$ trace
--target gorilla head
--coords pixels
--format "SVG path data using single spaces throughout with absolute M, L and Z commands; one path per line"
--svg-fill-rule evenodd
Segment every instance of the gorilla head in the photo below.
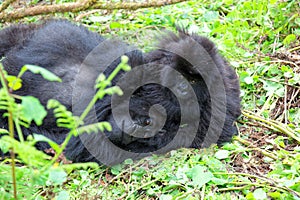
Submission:
M 112 114 L 108 115 L 109 121 L 114 123 L 112 123 L 114 131 L 105 133 L 113 143 L 125 150 L 138 153 L 141 152 L 154 152 L 167 145 L 175 136 L 179 127 L 181 118 L 180 105 L 174 94 L 167 88 L 157 84 L 146 84 L 146 85 L 139 87 L 132 95 L 129 102 L 129 113 L 132 123 L 127 125 L 123 120 L 118 126 Z M 121 112 L 118 117 L 123 118 L 127 116 L 122 116 Z M 97 118 L 101 120 L 104 116 L 102 115 Z
M 89 134 L 83 134 L 79 137 L 73 137 L 65 150 L 65 155 L 70 159 L 76 162 L 95 161 L 99 163 L 110 164 L 118 163 L 128 158 L 139 158 L 154 153 L 163 153 L 175 148 L 186 147 L 199 148 L 215 143 L 220 145 L 225 142 L 230 141 L 237 129 L 233 124 L 240 114 L 239 82 L 235 72 L 218 53 L 214 44 L 206 38 L 178 29 L 178 34 L 168 32 L 159 40 L 157 49 L 145 54 L 123 43 L 105 39 L 97 34 L 89 31 L 83 27 L 74 25 L 68 21 L 60 20 L 51 20 L 39 25 L 16 25 L 0 31 L 0 55 L 5 57 L 2 62 L 9 74 L 17 75 L 23 65 L 28 64 L 42 66 L 62 78 L 63 83 L 48 82 L 36 75 L 26 72 L 23 77 L 23 88 L 15 93 L 22 95 L 30 95 L 38 97 L 44 105 L 51 98 L 57 99 L 78 116 L 85 101 L 96 92 L 91 89 L 98 74 L 102 72 L 106 75 L 110 74 L 116 67 L 120 61 L 119 57 L 125 53 L 129 58 L 129 65 L 133 68 L 129 73 L 122 72 L 112 81 L 112 85 L 118 85 L 124 92 L 123 96 L 106 96 L 95 104 L 94 117 L 96 121 L 107 121 L 111 123 L 113 130 L 109 132 Z M 22 129 L 25 136 L 34 133 L 40 133 L 61 144 L 68 131 L 57 127 L 53 116 L 51 112 L 44 121 L 43 125 L 39 127 L 33 124 L 29 129 Z M 36 146 L 40 149 L 48 148 L 47 144 L 40 143 Z M 7 127 L 6 123 L 2 119 L 0 126 Z M 104 70 L 95 70 L 100 64 Z

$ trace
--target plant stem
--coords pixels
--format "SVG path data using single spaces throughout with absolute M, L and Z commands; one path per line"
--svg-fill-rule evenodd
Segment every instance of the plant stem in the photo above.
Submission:
M 14 147 L 11 147 L 10 152 L 11 158 L 12 180 L 13 187 L 14 199 L 17 199 L 17 190 L 16 183 L 15 166 L 15 156 Z M 14 138 L 14 134 L 13 117 L 11 111 L 9 111 L 9 116 L 8 120 L 9 124 L 9 133 L 10 137 Z
M 5 75 L 4 75 L 2 66 L 0 66 L 0 78 L 1 84 L 7 94 L 8 98 L 8 110 L 7 108 L 9 115 L 8 119 L 9 131 L 9 136 L 12 138 L 14 138 L 14 128 L 12 110 L 12 103 L 14 103 L 10 101 L 9 94 L 10 94 L 8 90 L 7 84 L 5 80 Z M 15 154 L 13 145 L 10 149 L 11 161 L 12 178 L 13 190 L 14 199 L 17 199 L 17 188 L 16 184 L 15 165 Z
M 252 149 L 260 152 L 264 155 L 275 160 L 278 160 L 278 157 L 277 157 L 271 153 L 265 150 L 259 148 L 255 146 L 251 143 L 246 140 L 243 139 L 239 137 L 236 137 L 233 139 L 247 146 Z
M 66 147 L 69 141 L 73 135 L 73 130 L 76 130 L 77 128 L 77 127 L 73 129 L 67 134 L 67 135 L 64 141 L 61 145 L 61 148 L 60 146 L 58 153 L 57 151 L 55 155 L 48 164 L 44 167 L 43 167 L 42 171 L 47 169 L 49 167 L 54 164 L 54 163 L 58 158 Z
M 91 101 L 90 101 L 88 105 L 84 111 L 81 115 L 79 119 L 81 120 L 79 121 L 83 121 L 83 120 L 88 114 L 97 101 L 98 99 L 98 95 L 95 95 Z M 119 64 L 113 71 L 109 76 L 107 79 L 110 83 L 113 79 L 119 72 L 122 68 L 122 65 Z M 98 91 L 102 91 L 108 86 L 107 84 L 103 84 L 98 90 Z
M 55 155 L 49 164 L 44 167 L 43 169 L 45 169 L 54 164 L 54 162 L 55 162 L 66 147 L 69 141 L 74 134 L 74 133 L 77 129 L 79 126 L 79 124 L 76 124 L 76 126 L 72 128 L 68 134 L 67 135 L 64 141 L 61 145 L 61 147 L 59 150 Z M 104 89 L 110 84 L 106 84 L 106 83 L 110 83 L 113 79 L 122 69 L 124 65 L 125 64 L 121 62 L 113 71 L 109 76 L 107 79 L 107 82 L 104 81 L 100 88 L 99 87 L 98 91 L 104 91 Z M 96 94 L 89 103 L 85 110 L 84 111 L 79 118 L 79 121 L 83 121 L 90 111 L 95 104 L 99 97 L 97 96 L 100 96 Z
M 243 115 L 247 117 L 255 120 L 260 121 L 267 124 L 271 126 L 273 130 L 280 131 L 280 132 L 285 134 L 297 141 L 300 145 L 300 139 L 294 132 L 291 128 L 284 124 L 280 123 L 280 122 L 268 119 L 265 119 L 261 117 L 256 115 L 253 113 L 249 111 L 244 110 L 242 113 Z

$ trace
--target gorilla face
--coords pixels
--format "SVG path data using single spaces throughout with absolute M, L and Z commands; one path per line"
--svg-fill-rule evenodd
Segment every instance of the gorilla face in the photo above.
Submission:
M 116 145 L 127 151 L 148 153 L 151 152 L 156 151 L 165 146 L 173 139 L 178 129 L 180 122 L 180 108 L 179 103 L 173 93 L 169 89 L 157 84 L 148 84 L 138 88 L 133 94 L 130 99 L 129 106 L 129 111 L 131 119 L 134 122 L 127 127 L 124 127 L 126 123 L 121 123 L 123 127 L 118 127 L 111 112 L 107 120 L 112 124 L 113 130 L 112 132 L 106 132 L 106 134 L 111 141 Z M 162 127 L 158 127 L 159 122 L 163 122 L 164 126 Z
M 163 153 L 169 150 L 184 147 L 201 148 L 203 144 L 209 145 L 213 143 L 221 144 L 230 141 L 237 129 L 233 124 L 240 114 L 239 82 L 236 73 L 218 53 L 214 44 L 207 39 L 196 34 L 189 34 L 184 30 L 178 29 L 178 33 L 167 32 L 158 42 L 158 48 L 148 53 L 143 53 L 138 50 L 131 51 L 125 54 L 129 57 L 129 64 L 134 70 L 142 68 L 145 74 L 139 72 L 121 84 L 119 83 L 128 73 L 122 72 L 112 81 L 112 85 L 118 85 L 122 88 L 124 95 L 129 97 L 129 104 L 123 104 L 123 100 L 113 104 L 115 96 L 106 96 L 95 104 L 96 121 L 107 121 L 111 123 L 113 130 L 105 133 L 85 134 L 79 137 L 72 137 L 65 151 L 65 155 L 74 162 L 81 162 L 94 161 L 99 163 L 114 164 L 129 158 L 139 158 L 158 151 L 171 144 Z M 5 58 L 1 61 L 8 74 L 17 75 L 23 65 L 28 64 L 41 66 L 59 76 L 64 81 L 60 83 L 48 82 L 42 78 L 29 72 L 25 73 L 23 77 L 23 86 L 21 90 L 14 92 L 19 95 L 30 95 L 38 97 L 44 106 L 51 97 L 63 103 L 68 109 L 74 111 L 72 100 L 74 96 L 80 99 L 85 96 L 86 85 L 91 82 L 92 86 L 94 73 L 86 73 L 79 84 L 76 79 L 80 74 L 80 68 L 86 59 L 96 47 L 106 42 L 106 46 L 99 56 L 105 58 L 110 54 L 120 51 L 113 41 L 109 42 L 96 33 L 90 32 L 85 28 L 63 20 L 51 20 L 39 25 L 15 25 L 0 31 L 0 56 Z M 33 133 L 42 134 L 59 143 L 61 143 L 69 131 L 58 127 L 50 111 L 42 126 L 32 124 L 30 128 L 22 128 L 25 137 Z M 121 59 L 117 59 L 107 67 L 106 75 L 112 72 L 117 66 Z M 136 84 L 153 77 L 159 79 L 158 83 L 149 81 L 144 84 Z M 50 147 L 44 143 L 38 143 L 36 147 L 42 150 Z M 0 127 L 8 128 L 4 119 L 0 119 Z M 119 148 L 128 153 L 111 152 Z M 76 84 L 80 86 L 78 93 L 74 92 Z M 114 113 L 118 108 L 129 113 L 123 112 Z M 223 89 L 223 93 L 217 92 L 220 85 Z M 223 122 L 217 116 L 224 116 Z M 105 163 L 101 158 L 111 160 Z M 175 76 L 172 70 L 181 75 Z M 210 68 L 212 62 L 215 69 Z M 135 89 L 131 93 L 128 88 Z M 204 140 L 208 136 L 211 140 Z M 0 111 L 1 117 L 4 112 Z

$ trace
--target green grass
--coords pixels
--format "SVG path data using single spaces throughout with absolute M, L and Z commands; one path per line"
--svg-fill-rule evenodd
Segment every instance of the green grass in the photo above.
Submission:
M 47 174 L 38 173 L 39 169 L 26 166 L 17 167 L 18 189 L 20 195 L 27 198 L 46 199 L 157 199 L 165 200 L 174 199 L 207 199 L 211 200 L 236 199 L 247 199 L 251 200 L 268 199 L 300 199 L 300 83 L 300 15 L 299 1 L 265 0 L 219 0 L 215 1 L 205 0 L 197 0 L 154 9 L 142 9 L 135 11 L 114 11 L 108 14 L 94 13 L 81 18 L 80 22 L 84 24 L 91 30 L 96 31 L 108 37 L 118 37 L 130 43 L 135 44 L 147 51 L 154 47 L 157 33 L 166 29 L 174 30 L 176 24 L 186 27 L 187 29 L 208 37 L 216 43 L 221 52 L 229 61 L 240 77 L 244 115 L 238 120 L 239 134 L 231 143 L 219 148 L 214 146 L 208 149 L 200 150 L 183 149 L 171 152 L 165 155 L 149 157 L 139 161 L 128 160 L 122 164 L 109 168 L 102 166 L 98 167 L 82 168 L 80 164 L 73 170 L 54 169 Z M 3 162 L 0 166 L 0 199 L 12 199 L 12 189 L 9 166 Z M 28 191 L 29 184 L 35 187 Z M 72 13 L 72 17 L 79 16 Z

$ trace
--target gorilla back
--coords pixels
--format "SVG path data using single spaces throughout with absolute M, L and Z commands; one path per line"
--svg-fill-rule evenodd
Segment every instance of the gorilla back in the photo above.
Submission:
M 70 159 L 76 162 L 94 161 L 106 164 L 114 164 L 129 158 L 138 158 L 146 156 L 152 153 L 163 153 L 175 148 L 186 147 L 200 148 L 215 143 L 220 144 L 230 141 L 236 130 L 233 123 L 240 114 L 239 81 L 235 73 L 218 53 L 213 43 L 203 37 L 179 29 L 179 35 L 169 32 L 159 40 L 158 49 L 143 55 L 140 50 L 134 50 L 125 54 L 129 57 L 129 65 L 133 68 L 132 73 L 121 73 L 112 81 L 113 85 L 119 85 L 124 91 L 124 98 L 106 96 L 97 102 L 95 106 L 97 121 L 109 121 L 114 129 L 110 132 L 96 133 L 72 138 L 65 151 L 65 155 Z M 41 103 L 45 105 L 49 99 L 57 99 L 70 110 L 74 109 L 72 102 L 73 92 L 76 85 L 76 78 L 86 59 L 100 45 L 107 41 L 114 49 L 108 48 L 109 53 L 117 51 L 114 42 L 106 40 L 98 34 L 64 20 L 53 20 L 37 25 L 15 25 L 0 31 L 0 56 L 4 56 L 2 63 L 8 74 L 17 75 L 24 64 L 31 64 L 41 66 L 54 73 L 62 79 L 62 83 L 47 82 L 41 77 L 26 71 L 23 77 L 23 87 L 14 93 L 21 95 L 31 95 L 40 99 Z M 50 113 L 44 121 L 42 126 L 31 125 L 28 129 L 23 128 L 23 133 L 25 137 L 33 133 L 37 133 L 45 135 L 58 143 L 62 142 L 68 130 L 56 127 L 54 116 Z M 106 76 L 115 69 L 120 60 L 112 60 L 106 68 L 105 72 Z M 49 147 L 44 143 L 39 143 L 36 147 L 42 150 Z M 3 118 L 0 122 L 0 127 L 8 128 Z M 126 101 L 125 97 L 129 98 L 127 108 L 122 109 Z M 83 77 L 85 82 L 93 81 L 91 77 Z M 121 111 L 128 110 L 128 114 L 121 112 L 114 111 L 114 109 Z M 107 52 L 102 52 L 100 56 L 107 56 Z M 84 88 L 80 92 L 85 93 Z M 219 88 L 223 88 L 223 92 Z

